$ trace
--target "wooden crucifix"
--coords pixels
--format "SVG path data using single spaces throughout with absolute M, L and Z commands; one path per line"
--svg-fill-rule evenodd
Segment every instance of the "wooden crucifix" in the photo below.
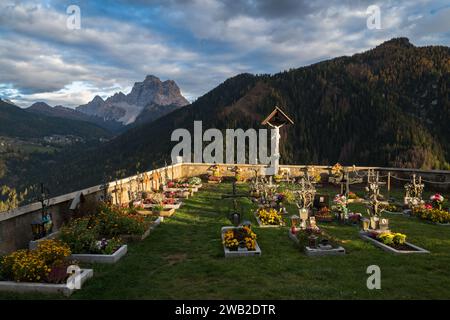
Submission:
M 267 118 L 263 120 L 262 125 L 268 125 L 274 130 L 274 134 L 271 135 L 271 145 L 275 146 L 275 154 L 273 155 L 274 159 L 273 166 L 267 170 L 266 175 L 270 175 L 270 176 L 278 174 L 279 168 L 280 153 L 279 152 L 279 143 L 281 136 L 279 131 L 282 126 L 289 124 L 295 124 L 279 107 L 275 106 L 275 109 L 271 112 Z

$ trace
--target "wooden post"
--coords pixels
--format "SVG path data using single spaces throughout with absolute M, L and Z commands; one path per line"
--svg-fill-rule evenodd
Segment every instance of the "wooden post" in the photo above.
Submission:
M 387 183 L 387 190 L 388 195 L 387 197 L 389 201 L 390 198 L 390 188 L 391 178 L 391 174 L 389 170 L 388 174 Z
M 346 192 L 345 196 L 348 197 L 350 191 L 349 188 L 349 173 L 347 169 L 346 171 Z

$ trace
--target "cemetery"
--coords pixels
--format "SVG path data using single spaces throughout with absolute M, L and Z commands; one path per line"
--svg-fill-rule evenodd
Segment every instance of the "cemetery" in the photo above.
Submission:
M 450 298 L 450 280 L 447 275 L 450 258 L 450 221 L 448 172 L 441 172 L 388 168 L 345 166 L 281 165 L 277 162 L 273 172 L 264 165 L 247 164 L 189 163 L 180 162 L 134 176 L 54 198 L 47 197 L 43 186 L 42 201 L 0 215 L 0 299 L 24 298 L 45 299 L 73 297 L 79 299 L 307 299 L 361 299 Z M 382 269 L 383 290 L 367 290 L 367 267 L 376 264 Z M 276 112 L 265 122 L 279 128 L 284 115 Z M 80 286 L 70 286 L 76 275 Z

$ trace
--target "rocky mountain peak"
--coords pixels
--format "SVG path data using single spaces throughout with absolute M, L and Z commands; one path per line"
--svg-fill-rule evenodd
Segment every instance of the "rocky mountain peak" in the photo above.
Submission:
M 92 102 L 96 103 L 100 103 L 105 101 L 98 95 L 96 95 L 92 101 Z
M 144 80 L 143 82 L 146 83 L 161 82 L 161 80 L 157 77 L 153 75 L 147 75 Z M 135 82 L 138 83 L 140 82 Z
M 179 108 L 190 103 L 182 96 L 181 91 L 177 84 L 172 80 L 167 80 L 163 82 L 157 77 L 153 75 L 147 75 L 142 82 L 135 82 L 130 93 L 126 95 L 122 92 L 118 92 L 104 100 L 97 95 L 92 101 L 85 105 L 79 106 L 76 110 L 92 115 L 94 115 L 105 118 L 106 114 L 109 119 L 113 119 L 121 122 L 127 124 L 133 123 L 145 108 L 147 115 L 151 110 L 151 106 L 171 106 L 171 108 L 167 108 L 167 112 L 162 112 L 158 107 L 158 115 L 163 115 L 174 110 L 174 108 Z

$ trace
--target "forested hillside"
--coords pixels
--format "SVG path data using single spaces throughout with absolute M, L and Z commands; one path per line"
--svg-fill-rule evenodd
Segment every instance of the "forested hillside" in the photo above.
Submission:
M 258 75 L 242 74 L 229 79 L 188 106 L 173 112 L 149 125 L 143 125 L 132 129 L 97 149 L 87 150 L 69 159 L 61 153 L 57 168 L 48 180 L 54 190 L 62 192 L 97 183 L 115 177 L 117 173 L 128 174 L 170 162 L 170 151 L 174 144 L 170 142 L 170 135 L 175 128 L 192 128 L 194 120 L 203 120 L 203 128 L 256 128 L 276 104 L 287 112 L 296 124 L 283 129 L 281 146 L 282 162 L 297 164 L 333 164 L 339 161 L 344 164 L 373 165 L 436 169 L 440 168 L 449 169 L 450 151 L 450 94 L 448 86 L 450 78 L 450 48 L 441 46 L 416 47 L 404 38 L 390 40 L 371 50 L 349 57 L 341 57 L 273 75 Z

